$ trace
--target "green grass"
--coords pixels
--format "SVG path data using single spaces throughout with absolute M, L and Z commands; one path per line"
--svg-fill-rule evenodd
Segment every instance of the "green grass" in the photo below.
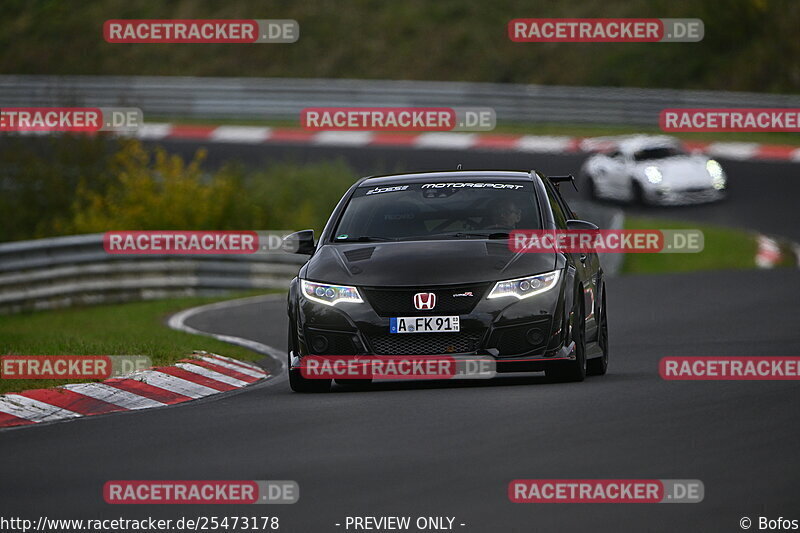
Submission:
M 746 231 L 686 222 L 677 222 L 669 220 L 634 217 L 627 217 L 625 221 L 625 229 L 700 229 L 704 235 L 704 250 L 698 253 L 650 253 L 626 254 L 622 270 L 623 274 L 682 272 L 713 270 L 748 269 L 755 268 L 755 257 L 757 249 L 756 238 L 754 234 Z
M 232 298 L 232 296 L 222 298 L 195 297 L 76 308 L 5 316 L 0 316 L 0 355 L 148 355 L 156 366 L 170 364 L 187 356 L 194 350 L 202 350 L 244 360 L 260 360 L 263 355 L 207 337 L 172 330 L 166 326 L 165 321 L 169 315 L 186 308 Z M 0 393 L 47 387 L 86 380 L 59 381 L 55 380 L 12 380 L 0 379 Z M 234 296 L 251 296 L 265 292 L 248 292 Z

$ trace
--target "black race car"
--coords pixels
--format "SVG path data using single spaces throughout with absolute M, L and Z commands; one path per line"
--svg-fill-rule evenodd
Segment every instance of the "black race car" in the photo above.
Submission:
M 593 224 L 576 218 L 557 188 L 565 178 L 550 178 L 534 171 L 448 171 L 367 177 L 354 184 L 339 202 L 316 243 L 313 230 L 300 231 L 284 238 L 284 250 L 312 255 L 291 284 L 288 296 L 288 357 L 290 385 L 297 392 L 329 391 L 331 379 L 309 379 L 299 370 L 302 358 L 309 355 L 427 356 L 444 354 L 494 358 L 497 372 L 545 372 L 550 379 L 581 382 L 587 374 L 604 375 L 608 364 L 608 344 L 605 283 L 596 253 L 514 252 L 509 245 L 509 236 L 514 229 L 598 229 Z M 414 320 L 434 316 L 443 320 Z

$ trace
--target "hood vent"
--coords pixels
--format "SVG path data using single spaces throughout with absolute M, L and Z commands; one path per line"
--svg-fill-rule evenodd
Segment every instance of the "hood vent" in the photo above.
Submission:
M 344 252 L 344 255 L 348 261 L 352 262 L 370 259 L 376 247 L 366 247 L 364 248 L 359 248 L 351 250 Z

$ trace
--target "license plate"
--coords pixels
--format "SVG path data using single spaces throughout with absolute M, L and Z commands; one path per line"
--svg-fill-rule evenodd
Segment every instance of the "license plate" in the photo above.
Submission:
M 429 316 L 427 317 L 402 317 L 390 318 L 390 333 L 423 333 L 446 332 L 460 332 L 459 316 Z

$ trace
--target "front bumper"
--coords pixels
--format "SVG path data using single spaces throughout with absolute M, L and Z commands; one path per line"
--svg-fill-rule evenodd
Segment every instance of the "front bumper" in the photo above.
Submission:
M 446 301 L 432 311 L 412 312 L 391 303 L 379 302 L 367 296 L 371 288 L 359 287 L 364 301 L 360 303 L 342 303 L 335 306 L 329 306 L 308 300 L 297 291 L 292 291 L 295 309 L 292 324 L 295 339 L 292 360 L 308 355 L 378 355 L 411 356 L 460 355 L 491 356 L 497 360 L 498 371 L 539 369 L 547 362 L 575 357 L 568 339 L 569 314 L 564 308 L 566 282 L 563 278 L 558 285 L 547 291 L 522 300 L 513 297 L 490 299 L 485 298 L 494 283 L 488 283 L 473 291 L 475 300 L 469 312 L 461 313 L 450 311 Z M 395 316 L 437 316 L 454 314 L 460 316 L 460 331 L 456 333 L 413 333 L 395 334 L 389 333 L 390 317 Z M 447 287 L 416 287 L 398 289 L 382 288 L 374 290 L 408 292 L 447 291 Z M 454 293 L 460 288 L 450 287 Z
M 725 189 L 720 190 L 710 187 L 699 187 L 683 189 L 669 189 L 657 188 L 648 192 L 648 198 L 650 202 L 662 205 L 687 205 L 708 203 L 722 200 L 725 196 Z

